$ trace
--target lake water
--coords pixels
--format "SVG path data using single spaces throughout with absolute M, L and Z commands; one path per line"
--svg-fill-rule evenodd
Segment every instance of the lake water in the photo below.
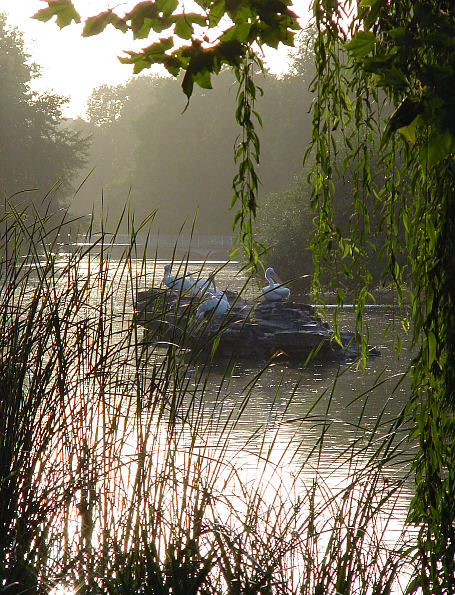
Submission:
M 365 369 L 348 363 L 341 365 L 331 362 L 314 362 L 306 367 L 297 363 L 274 363 L 263 369 L 264 362 L 243 361 L 236 364 L 227 381 L 225 375 L 226 361 L 212 365 L 208 382 L 204 387 L 203 397 L 206 414 L 209 418 L 215 408 L 226 420 L 248 393 L 248 404 L 231 436 L 230 447 L 232 456 L 236 455 L 239 467 L 249 473 L 257 468 L 257 453 L 264 440 L 274 439 L 273 459 L 289 470 L 288 462 L 280 459 L 290 443 L 299 444 L 297 454 L 293 453 L 291 468 L 310 482 L 314 479 L 314 464 L 334 489 L 341 486 L 347 478 L 345 464 L 351 447 L 358 441 L 372 441 L 365 448 L 366 453 L 374 449 L 378 436 L 389 431 L 389 426 L 402 410 L 409 396 L 409 381 L 406 375 L 410 359 L 405 337 L 400 355 L 394 347 L 392 337 L 384 337 L 384 330 L 390 325 L 398 329 L 400 323 L 396 312 L 391 306 L 368 308 L 364 317 L 369 329 L 369 343 L 380 348 L 381 356 L 368 358 Z M 239 290 L 245 287 L 246 277 L 240 272 L 237 263 L 201 262 L 188 262 L 188 270 L 205 278 L 216 270 L 217 288 Z M 407 464 L 414 451 L 405 440 L 397 453 L 385 470 L 392 477 L 407 473 Z M 140 289 L 159 284 L 162 278 L 164 262 L 150 261 L 142 272 Z M 403 487 L 397 513 L 402 519 L 412 496 L 412 482 L 406 482 Z M 189 364 L 187 371 L 189 387 L 197 391 L 199 376 L 198 368 Z M 343 330 L 355 330 L 352 310 L 346 309 L 340 325 Z M 245 296 L 251 299 L 261 295 L 256 282 L 250 281 L 245 290 Z M 255 432 L 258 437 L 250 442 L 249 455 L 241 448 Z M 313 453 L 323 430 L 324 444 Z M 298 295 L 290 297 L 298 302 Z M 255 378 L 254 387 L 248 385 Z M 301 464 L 308 459 L 308 465 Z
M 177 405 L 165 411 L 165 418 L 179 427 L 178 447 L 174 450 L 175 466 L 184 470 L 196 450 L 200 449 L 217 474 L 213 485 L 233 507 L 239 510 L 245 505 L 245 490 L 261 490 L 261 499 L 273 508 L 278 500 L 299 502 L 310 494 L 315 494 L 316 505 L 321 504 L 319 524 L 330 523 L 335 505 L 339 510 L 350 486 L 357 482 L 349 494 L 355 507 L 358 490 L 375 489 L 366 470 L 380 463 L 381 475 L 375 480 L 379 494 L 390 485 L 396 487 L 396 495 L 385 503 L 375 523 L 384 523 L 384 527 L 377 530 L 390 547 L 400 538 L 413 489 L 412 481 L 409 477 L 409 464 L 413 456 L 413 447 L 407 440 L 406 428 L 392 426 L 409 398 L 409 381 L 406 375 L 410 359 L 405 338 L 400 355 L 394 348 L 391 339 L 383 336 L 388 325 L 399 327 L 397 312 L 388 306 L 367 309 L 364 317 L 369 329 L 369 343 L 378 347 L 382 355 L 368 358 L 365 370 L 353 363 L 313 362 L 308 364 L 276 362 L 264 367 L 264 362 L 214 362 L 209 369 L 190 360 L 177 381 L 181 397 Z M 118 334 L 131 325 L 135 292 L 160 285 L 166 261 L 137 259 L 129 261 L 127 274 L 113 285 L 119 289 L 112 293 L 113 306 L 118 315 Z M 248 281 L 237 263 L 204 262 L 192 261 L 187 264 L 188 270 L 204 278 L 216 272 L 217 289 L 244 290 L 245 297 L 251 299 L 260 296 L 260 288 L 256 282 Z M 164 352 L 153 346 L 146 346 L 141 356 L 144 364 L 137 372 L 132 364 L 132 374 L 140 374 L 153 386 L 157 366 L 163 365 Z M 167 435 L 147 445 L 149 458 L 158 460 L 166 449 Z M 129 438 L 130 457 L 139 443 L 139 424 L 132 429 Z M 348 308 L 342 316 L 342 330 L 354 330 L 353 314 Z M 112 259 L 106 269 L 106 275 L 114 278 L 119 272 L 119 261 Z M 154 423 L 147 411 L 148 405 L 144 403 L 140 405 L 147 424 Z M 84 260 L 78 274 L 82 279 L 90 265 Z M 222 518 L 224 510 L 221 502 L 214 514 Z M 373 456 L 381 444 L 381 454 Z M 174 263 L 174 274 L 179 267 Z M 291 292 L 291 299 L 298 300 Z

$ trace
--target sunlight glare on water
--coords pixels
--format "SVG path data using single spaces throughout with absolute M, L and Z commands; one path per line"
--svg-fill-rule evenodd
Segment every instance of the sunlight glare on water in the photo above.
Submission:
M 121 373 L 125 394 L 109 394 L 109 384 L 95 376 L 76 399 L 84 403 L 84 434 L 72 437 L 83 446 L 86 440 L 98 458 L 97 491 L 108 496 L 99 503 L 99 516 L 108 515 L 111 530 L 128 525 L 135 514 L 134 503 L 141 501 L 134 485 L 141 468 L 148 480 L 143 487 L 144 494 L 152 494 L 163 477 L 172 477 L 169 487 L 160 492 L 160 515 L 182 515 L 188 488 L 196 500 L 207 490 L 214 498 L 206 518 L 208 535 L 216 532 L 229 519 L 229 531 L 242 531 L 252 503 L 256 502 L 263 515 L 261 522 L 266 533 L 274 526 L 277 531 L 279 516 L 285 514 L 289 520 L 282 537 L 291 540 L 302 531 L 301 521 L 313 514 L 322 536 L 317 547 L 325 549 L 330 533 L 325 531 L 343 510 L 347 523 L 356 521 L 357 500 L 366 492 L 374 505 L 399 476 L 404 478 L 393 500 L 383 506 L 373 531 L 365 543 L 379 535 L 391 548 L 401 534 L 413 488 L 406 479 L 412 450 L 409 444 L 402 444 L 382 468 L 382 474 L 372 486 L 367 470 L 377 437 L 386 433 L 406 402 L 408 382 L 397 383 L 408 367 L 405 355 L 399 360 L 390 345 L 381 335 L 392 313 L 378 309 L 367 314 L 371 340 L 379 343 L 383 356 L 369 359 L 365 372 L 347 364 L 314 362 L 305 367 L 298 363 L 275 363 L 266 367 L 260 362 L 240 362 L 226 375 L 226 362 L 213 363 L 208 374 L 191 363 L 186 366 L 183 377 L 177 377 L 168 385 L 169 395 L 154 389 L 157 368 L 167 373 L 165 360 L 154 347 L 147 362 L 137 370 L 134 359 Z M 143 261 L 131 261 L 131 279 L 127 274 L 117 282 L 111 297 L 117 326 L 112 337 L 119 337 L 132 321 L 135 292 L 161 284 L 165 262 Z M 188 270 L 205 279 L 216 270 L 217 288 L 240 290 L 246 282 L 238 263 L 188 262 Z M 79 276 L 93 278 L 93 297 L 99 297 L 98 277 L 114 279 L 119 263 L 113 259 L 103 271 L 85 261 L 80 264 Z M 136 396 L 134 386 L 138 379 L 147 389 L 148 401 Z M 261 294 L 256 282 L 250 282 L 245 293 L 251 300 Z M 163 547 L 171 529 L 164 526 L 157 543 Z M 79 533 L 81 521 L 74 510 L 72 533 Z M 73 591 L 58 586 L 51 595 L 73 595 Z M 98 543 L 100 525 L 95 521 L 92 546 Z M 176 406 L 170 407 L 174 388 L 181 397 Z M 348 313 L 342 323 L 348 327 L 354 322 Z M 105 349 L 116 349 L 115 341 Z
M 334 469 L 332 457 L 343 451 L 356 436 L 356 426 L 361 418 L 362 425 L 373 428 L 379 417 L 385 422 L 397 416 L 406 402 L 408 384 L 406 380 L 400 384 L 402 377 L 406 372 L 409 359 L 404 348 L 399 359 L 391 345 L 391 341 L 382 336 L 385 327 L 395 315 L 389 308 L 367 311 L 366 318 L 369 328 L 371 343 L 380 346 L 381 356 L 370 359 L 364 372 L 355 368 L 327 362 L 313 362 L 306 369 L 298 364 L 272 364 L 261 374 L 250 395 L 246 412 L 239 422 L 232 438 L 233 451 L 238 437 L 238 444 L 259 427 L 267 428 L 285 407 L 284 420 L 287 430 L 292 427 L 292 419 L 298 420 L 308 414 L 308 420 L 304 425 L 295 429 L 297 438 L 311 447 L 319 436 L 323 418 L 327 417 L 330 423 L 326 446 L 318 459 L 320 468 Z M 244 389 L 252 377 L 258 375 L 261 369 L 261 363 L 241 362 L 237 366 L 224 395 L 223 408 L 227 412 L 244 398 Z M 239 290 L 244 286 L 245 279 L 237 264 L 228 263 L 220 269 L 216 276 L 217 288 Z M 213 367 L 207 390 L 204 395 L 205 406 L 210 406 L 210 394 L 217 395 L 219 391 L 219 381 L 223 377 L 225 364 Z M 219 262 L 188 262 L 188 270 L 195 270 L 204 278 L 219 268 Z M 154 275 L 155 285 L 161 281 L 165 261 L 157 263 Z M 250 299 L 260 294 L 255 282 L 250 282 L 247 288 L 247 294 Z M 354 323 L 352 314 L 347 312 L 342 323 L 343 327 L 352 329 Z M 288 440 L 280 436 L 274 447 L 275 449 Z M 147 264 L 147 272 L 154 271 L 155 263 L 151 262 Z M 147 287 L 146 275 L 140 285 Z M 315 405 L 316 399 L 324 393 L 324 397 Z M 243 463 L 255 465 L 254 456 L 252 461 Z M 287 395 L 293 394 L 289 404 Z

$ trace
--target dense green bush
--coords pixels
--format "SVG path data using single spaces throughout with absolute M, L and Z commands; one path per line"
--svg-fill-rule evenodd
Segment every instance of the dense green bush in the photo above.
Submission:
M 304 176 L 296 176 L 292 185 L 281 194 L 276 193 L 268 194 L 260 204 L 257 219 L 258 236 L 260 240 L 269 249 L 264 257 L 264 264 L 274 267 L 283 280 L 294 279 L 299 280 L 299 285 L 302 285 L 302 276 L 305 280 L 313 271 L 309 239 L 313 229 L 313 214 L 310 205 L 311 190 Z M 307 285 L 311 282 L 308 278 Z

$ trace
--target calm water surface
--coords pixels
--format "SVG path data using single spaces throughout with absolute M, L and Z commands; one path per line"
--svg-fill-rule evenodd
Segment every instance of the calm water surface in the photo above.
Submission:
M 255 440 L 251 440 L 251 457 L 241 447 L 252 434 L 258 433 L 258 443 L 263 444 L 266 436 L 273 436 L 273 449 L 278 459 L 287 448 L 290 440 L 301 446 L 291 465 L 300 471 L 299 461 L 305 461 L 324 432 L 323 447 L 317 451 L 317 466 L 331 477 L 334 484 L 344 480 L 343 455 L 361 436 L 386 433 L 406 403 L 409 393 L 409 383 L 406 374 L 410 359 L 405 337 L 400 355 L 394 348 L 391 338 L 384 337 L 384 331 L 390 325 L 398 327 L 400 323 L 394 309 L 387 306 L 368 309 L 364 317 L 369 329 L 369 343 L 378 347 L 381 353 L 380 357 L 370 357 L 364 370 L 353 364 L 338 364 L 331 362 L 314 362 L 306 367 L 297 363 L 274 363 L 264 368 L 264 362 L 245 361 L 237 363 L 226 378 L 226 362 L 221 361 L 212 366 L 209 377 L 201 394 L 205 415 L 212 420 L 215 414 L 221 419 L 227 419 L 248 395 L 247 407 L 232 431 L 230 442 L 232 453 L 239 453 L 239 462 L 243 468 L 257 468 L 257 452 L 254 454 Z M 132 260 L 130 273 L 124 275 L 113 297 L 119 316 L 119 328 L 124 328 L 131 322 L 125 319 L 125 311 L 132 316 L 135 292 L 154 286 L 160 286 L 166 261 Z M 185 269 L 204 278 L 215 272 L 217 289 L 245 290 L 243 296 L 251 300 L 260 296 L 260 285 L 266 285 L 265 278 L 259 282 L 247 279 L 237 263 L 191 261 L 180 265 L 182 273 Z M 405 473 L 406 463 L 412 455 L 412 446 L 404 443 L 400 449 L 401 454 L 390 468 L 390 474 Z M 186 371 L 190 397 L 198 392 L 203 372 L 196 366 L 189 364 Z M 341 324 L 341 329 L 354 330 L 353 312 L 346 308 Z M 402 494 L 403 511 L 407 507 L 413 486 L 407 483 Z M 108 275 L 118 275 L 120 261 L 112 259 L 107 270 Z M 174 263 L 172 273 L 179 274 L 179 263 Z M 291 300 L 300 301 L 291 291 Z M 85 273 L 83 265 L 80 272 L 83 278 Z M 278 425 L 281 430 L 275 436 Z
M 414 448 L 406 439 L 406 428 L 394 433 L 392 425 L 406 404 L 409 394 L 408 368 L 410 359 L 404 339 L 401 354 L 394 349 L 391 338 L 384 338 L 384 331 L 390 325 L 400 325 L 392 307 L 370 308 L 364 316 L 369 329 L 369 343 L 380 348 L 381 356 L 368 359 L 365 370 L 353 363 L 313 362 L 306 367 L 297 363 L 276 362 L 264 367 L 264 362 L 217 362 L 212 365 L 209 374 L 205 368 L 190 362 L 185 369 L 186 392 L 179 411 L 182 434 L 190 443 L 197 434 L 197 445 L 215 452 L 217 448 L 223 449 L 227 475 L 235 468 L 235 476 L 244 485 L 252 485 L 260 479 L 265 482 L 264 497 L 276 498 L 277 490 L 294 498 L 299 497 L 299 491 L 306 493 L 317 483 L 325 495 L 339 495 L 357 473 L 361 474 L 384 435 L 394 434 L 395 447 L 384 465 L 383 482 L 404 478 L 395 504 L 391 523 L 389 517 L 384 539 L 392 544 L 402 530 L 413 488 L 412 480 L 407 478 Z M 123 277 L 112 297 L 118 316 L 119 331 L 131 324 L 135 292 L 160 285 L 166 261 L 132 260 L 129 274 Z M 244 290 L 244 297 L 252 299 L 260 296 L 260 285 L 266 285 L 265 279 L 259 283 L 247 279 L 237 263 L 204 262 L 193 261 L 188 263 L 188 271 L 205 278 L 215 271 L 217 289 Z M 153 362 L 164 356 L 151 346 L 148 363 L 141 372 L 147 377 L 153 374 Z M 354 330 L 353 314 L 348 308 L 342 318 L 341 329 Z M 107 275 L 118 275 L 119 261 L 112 259 L 107 269 Z M 92 265 L 83 262 L 79 272 L 82 279 Z M 230 439 L 219 444 L 219 436 L 227 431 Z M 186 453 L 182 449 L 182 459 L 175 464 L 184 466 Z M 133 452 L 135 439 L 133 432 L 131 447 Z M 291 292 L 291 300 L 300 301 Z M 179 267 L 174 263 L 173 274 Z
M 396 313 L 391 307 L 369 309 L 365 316 L 370 336 L 369 343 L 379 347 L 382 356 L 369 358 L 365 371 L 354 365 L 326 362 L 313 362 L 307 367 L 294 363 L 275 363 L 263 369 L 263 362 L 241 361 L 234 366 L 228 381 L 225 377 L 226 362 L 220 362 L 212 367 L 208 383 L 202 396 L 206 415 L 213 418 L 213 411 L 225 418 L 249 395 L 248 404 L 230 439 L 232 453 L 239 452 L 239 464 L 252 472 L 257 466 L 257 449 L 266 439 L 274 439 L 273 450 L 278 461 L 292 439 L 293 444 L 299 444 L 297 455 L 292 457 L 292 466 L 301 471 L 300 465 L 314 449 L 324 429 L 324 441 L 322 449 L 317 451 L 317 468 L 327 474 L 334 486 L 344 481 L 343 453 L 362 436 L 381 435 L 389 431 L 391 422 L 399 415 L 407 400 L 409 385 L 406 373 L 410 360 L 405 341 L 400 354 L 394 349 L 391 338 L 384 338 L 384 330 L 391 324 L 398 327 L 399 323 Z M 241 290 L 247 281 L 237 264 L 203 263 L 194 261 L 188 264 L 188 270 L 205 278 L 216 270 L 217 288 Z M 161 282 L 165 262 L 149 261 L 140 282 L 141 289 Z M 407 461 L 412 454 L 412 447 L 405 442 L 400 449 L 400 454 L 390 465 L 389 474 L 405 473 Z M 191 386 L 196 390 L 200 377 L 198 367 L 189 365 L 187 372 Z M 249 281 L 244 294 L 250 299 L 261 295 L 256 282 Z M 354 330 L 353 313 L 347 309 L 342 320 L 342 329 Z M 402 497 L 403 512 L 407 507 L 413 489 L 410 482 L 403 490 Z M 240 448 L 255 431 L 259 439 L 251 441 L 250 456 Z M 313 476 L 311 465 L 302 467 L 304 475 L 308 470 L 308 480 Z M 375 441 L 368 447 L 374 449 Z M 254 380 L 254 388 L 248 385 Z M 311 462 L 316 464 L 312 455 Z

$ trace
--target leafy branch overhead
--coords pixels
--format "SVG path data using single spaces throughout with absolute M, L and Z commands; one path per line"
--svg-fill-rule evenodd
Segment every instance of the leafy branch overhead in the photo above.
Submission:
M 186 71 L 181 85 L 187 97 L 191 98 L 194 82 L 204 88 L 211 88 L 211 75 L 219 73 L 223 65 L 238 67 L 253 44 L 275 48 L 281 43 L 292 47 L 295 33 L 299 28 L 296 15 L 289 8 L 292 0 L 195 0 L 200 12 L 185 12 L 176 0 L 152 0 L 138 3 L 131 11 L 121 15 L 109 9 L 85 20 L 82 36 L 86 37 L 100 34 L 110 25 L 125 33 L 131 31 L 134 39 L 146 39 L 153 35 L 164 35 L 140 51 L 126 51 L 127 57 L 119 58 L 122 63 L 133 65 L 135 74 L 155 64 L 162 64 L 172 76 L 177 76 L 181 70 Z M 71 0 L 47 0 L 48 7 L 38 11 L 33 17 L 45 22 L 55 17 L 58 26 L 62 28 L 74 22 L 80 24 L 81 18 Z
M 395 98 L 404 97 L 389 120 L 382 143 L 387 143 L 393 133 L 398 131 L 413 145 L 419 130 L 429 133 L 429 143 L 420 154 L 420 164 L 433 165 L 455 153 L 455 63 L 455 23 L 452 11 L 445 8 L 445 3 L 429 3 L 425 9 L 415 7 L 411 1 L 408 11 L 404 7 L 394 15 L 382 0 L 362 0 L 359 7 L 358 25 L 353 27 L 351 40 L 344 45 L 350 56 L 365 72 L 370 74 L 375 84 Z

